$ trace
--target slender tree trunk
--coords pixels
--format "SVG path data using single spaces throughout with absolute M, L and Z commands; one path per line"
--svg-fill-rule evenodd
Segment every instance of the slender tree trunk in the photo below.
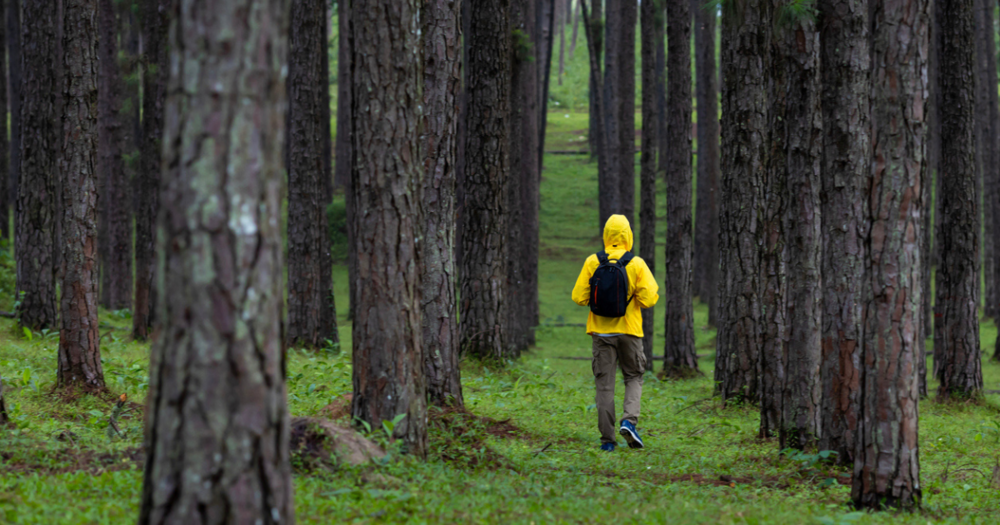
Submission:
M 659 18 L 657 22 L 656 49 L 656 71 L 657 77 L 656 98 L 658 107 L 657 118 L 659 144 L 658 151 L 667 152 L 670 148 L 668 136 L 666 87 L 667 83 L 666 76 L 667 65 L 666 58 L 666 0 L 661 3 L 663 8 L 658 10 Z M 659 156 L 658 165 L 658 170 L 664 174 L 667 170 L 667 154 Z
M 621 34 L 617 40 L 617 52 L 616 63 L 619 70 L 612 81 L 619 83 L 615 99 L 619 138 L 617 144 L 620 149 L 617 156 L 621 206 L 621 213 L 629 220 L 630 224 L 634 224 L 635 198 L 635 48 L 637 17 L 637 2 L 633 0 L 619 0 Z M 690 95 L 690 68 L 689 64 L 687 76 L 689 80 L 686 92 Z M 688 20 L 686 34 L 690 35 L 690 20 Z M 688 107 L 690 112 L 690 96 L 688 96 Z M 690 202 L 688 208 L 690 212 Z
M 938 367 L 939 397 L 943 399 L 951 397 L 966 398 L 978 395 L 983 387 L 980 353 L 978 313 L 980 283 L 978 270 L 979 224 L 979 197 L 976 191 L 975 143 L 973 139 L 975 131 L 975 59 L 976 15 L 986 14 L 973 8 L 982 4 L 981 0 L 941 0 L 943 14 L 941 59 L 939 80 L 943 103 L 950 110 L 942 113 L 941 175 L 942 253 L 937 275 L 936 300 L 939 312 L 934 340 L 935 354 L 941 361 Z M 989 147 L 984 147 L 982 151 L 984 158 L 989 154 Z M 982 143 L 986 144 L 990 137 L 982 136 Z
M 538 322 L 538 257 L 539 225 L 538 221 L 541 142 L 543 136 L 538 126 L 545 121 L 535 118 L 541 110 L 537 96 L 540 71 L 526 53 L 528 49 L 515 49 L 512 61 L 512 102 L 510 148 L 511 172 L 507 215 L 509 238 L 523 240 L 523 244 L 508 246 L 508 314 L 510 318 L 509 342 L 518 352 L 534 344 L 534 328 Z M 538 27 L 536 0 L 515 0 L 512 4 L 512 27 L 530 35 L 530 30 Z M 535 34 L 532 49 L 542 45 Z
M 350 19 L 351 15 L 351 0 L 339 0 L 337 4 L 338 8 L 338 64 L 337 81 L 338 85 L 337 134 L 335 149 L 336 162 L 334 175 L 336 184 L 345 189 L 346 224 L 349 256 L 348 257 L 349 304 L 348 319 L 353 319 L 357 302 L 355 285 L 356 277 L 355 235 L 353 193 L 350 188 L 353 159 L 353 146 L 351 133 L 352 119 L 351 78 L 353 52 L 351 45 Z
M 599 209 L 598 235 L 602 235 L 604 224 L 617 207 L 618 186 L 608 168 L 609 161 L 607 131 L 605 127 L 607 109 L 603 95 L 604 89 L 601 67 L 602 41 L 601 24 L 597 14 L 589 15 L 586 0 L 581 0 L 582 12 L 590 60 L 590 132 L 591 152 L 596 155 L 598 163 Z M 593 2 L 596 10 L 600 0 Z
M 566 37 L 565 32 L 566 20 L 562 19 L 565 12 L 562 6 L 566 3 L 567 0 L 555 0 L 557 4 L 556 11 L 556 25 L 558 30 L 559 36 L 558 69 L 558 85 L 562 87 L 563 77 L 565 70 L 565 59 Z
M 664 362 L 664 375 L 671 377 L 689 377 L 699 374 L 693 329 L 692 267 L 692 159 L 691 126 L 692 117 L 691 74 L 691 25 L 690 0 L 667 0 L 667 76 L 668 149 L 663 152 L 667 158 L 665 181 L 667 189 L 667 232 L 665 242 L 665 271 L 663 307 L 665 313 Z M 623 111 L 630 107 L 624 104 Z
M 135 229 L 136 249 L 136 280 L 133 319 L 133 338 L 142 341 L 147 340 L 151 334 L 150 329 L 153 325 L 156 300 L 154 281 L 156 270 L 155 248 L 156 244 L 155 226 L 159 209 L 159 191 L 162 153 L 163 115 L 169 71 L 169 56 L 166 41 L 170 0 L 144 0 L 142 5 L 143 43 L 146 64 L 143 79 L 143 98 L 141 168 L 138 174 L 137 208 Z
M 283 70 L 287 61 L 288 1 L 217 0 L 196 6 L 172 1 L 169 50 L 171 69 L 165 112 L 162 206 L 159 223 L 162 334 L 152 349 L 145 441 L 147 454 L 139 524 L 294 523 L 289 450 L 289 414 L 286 406 L 285 363 L 282 347 L 282 246 L 280 220 L 286 96 Z
M 994 12 L 996 8 L 990 0 L 983 0 L 982 14 L 976 16 L 976 20 L 982 22 L 985 44 L 986 66 L 984 74 L 987 98 L 988 130 L 986 136 L 987 142 L 985 152 L 989 154 L 988 160 L 984 163 L 983 199 L 984 242 L 985 258 L 983 271 L 987 277 L 985 312 L 987 316 L 995 318 L 1000 314 L 1000 284 L 991 270 L 997 263 L 997 248 L 994 231 L 998 226 L 993 219 L 995 209 L 998 205 L 996 199 L 996 189 L 1000 181 L 1000 115 L 1000 102 L 997 91 L 997 73 L 996 32 L 994 24 Z
M 578 5 L 574 10 L 574 0 L 569 0 L 569 10 L 571 14 L 571 18 L 572 30 L 568 52 L 569 56 L 569 61 L 572 62 L 574 55 L 578 36 L 579 24 L 581 17 L 579 13 L 581 7 Z
M 431 403 L 440 406 L 464 406 L 460 377 L 456 293 L 456 270 L 454 258 L 454 234 L 455 170 L 457 144 L 458 102 L 461 86 L 461 1 L 433 0 L 427 4 L 421 32 L 425 54 L 424 91 L 425 174 L 421 184 L 423 224 L 423 262 L 421 266 L 422 334 L 428 397 Z
M 718 102 L 718 82 L 715 53 L 716 11 L 702 6 L 698 0 L 694 0 L 696 81 L 698 155 L 697 160 L 697 192 L 694 253 L 694 285 L 693 292 L 700 296 L 701 301 L 709 304 L 711 322 L 716 321 L 714 312 L 718 307 L 718 187 L 720 163 Z
M 976 159 L 979 170 L 976 196 L 979 227 L 983 235 L 978 241 L 981 252 L 980 256 L 981 268 L 985 269 L 992 264 L 994 249 L 992 235 L 992 212 L 990 200 L 984 198 L 994 173 L 1000 169 L 997 165 L 1000 160 L 997 156 L 997 138 L 995 134 L 997 87 L 995 41 L 995 28 L 993 22 L 993 11 L 997 8 L 991 0 L 972 0 L 974 32 L 972 41 L 975 52 L 973 78 L 974 84 Z M 981 291 L 987 316 L 992 316 L 994 308 L 992 302 L 996 298 L 992 272 L 984 272 L 981 277 L 986 288 Z M 942 25 L 951 22 L 943 19 Z M 943 207 L 942 213 L 947 214 Z
M 545 50 L 545 61 L 542 68 L 540 82 L 542 90 L 540 98 L 538 142 L 537 147 L 537 156 L 538 172 L 540 173 L 543 167 L 548 109 L 548 102 L 550 90 L 551 67 L 554 45 L 555 23 L 555 14 L 556 10 L 554 4 L 555 0 L 540 0 L 545 6 L 545 16 L 542 21 L 546 29 L 542 33 L 544 38 L 538 41 L 544 42 Z
M 6 182 L 10 180 L 9 169 L 9 148 L 7 127 L 8 103 L 8 89 L 6 30 L 5 24 L 0 23 L 0 115 L 4 116 L 4 125 L 0 125 L 0 237 L 12 241 L 10 225 L 10 203 L 9 186 Z M 0 13 L 5 13 L 3 2 L 0 0 Z
M 330 269 L 330 237 L 327 227 L 326 211 L 327 205 L 325 186 L 331 177 L 324 156 L 325 150 L 323 129 L 331 126 L 323 108 L 329 108 L 328 78 L 323 77 L 323 63 L 328 61 L 325 18 L 316 16 L 316 12 L 325 12 L 325 0 L 292 2 L 287 85 L 288 101 L 288 216 L 287 223 L 288 265 L 288 314 L 286 338 L 287 345 L 323 346 L 327 340 L 339 343 L 333 304 L 332 276 Z
M 42 329 L 56 326 L 55 260 L 54 256 L 56 168 L 58 138 L 54 102 L 57 92 L 55 41 L 56 37 L 55 9 L 42 2 L 27 2 L 24 7 L 23 13 L 21 66 L 23 74 L 21 112 L 24 133 L 21 138 L 20 151 L 21 162 L 17 195 L 16 228 L 17 292 L 20 303 L 18 312 L 21 324 L 32 329 Z
M 722 158 L 720 214 L 720 297 L 728 298 L 720 304 L 716 357 L 715 380 L 724 402 L 758 401 L 759 385 L 756 367 L 760 351 L 761 300 L 759 294 L 761 260 L 758 245 L 761 226 L 755 218 L 763 195 L 763 187 L 768 161 L 768 95 L 765 74 L 769 70 L 770 62 L 766 35 L 771 22 L 770 4 L 763 0 L 749 0 L 738 9 L 735 5 L 723 10 L 722 25 L 722 150 L 730 153 Z
M 8 201 L 14 213 L 16 222 L 21 159 L 21 122 L 22 118 L 21 105 L 23 83 L 21 38 L 22 32 L 20 21 L 20 0 L 6 0 L 6 35 L 9 70 L 10 131 L 9 160 L 10 172 L 6 184 L 9 189 Z M 16 228 L 13 236 L 16 237 Z
M 619 66 L 623 33 L 621 17 L 622 12 L 621 3 L 629 0 L 606 0 L 606 16 L 604 36 L 604 74 L 601 97 L 604 111 L 601 115 L 602 135 L 604 139 L 604 147 L 605 157 L 603 174 L 599 173 L 599 192 L 601 214 L 600 221 L 601 229 L 612 214 L 624 214 L 624 197 L 621 193 L 622 187 L 621 179 L 624 175 L 621 171 L 621 147 L 620 118 L 622 79 L 617 77 L 622 73 Z
M 657 125 L 656 82 L 656 59 L 657 11 L 662 9 L 662 0 L 648 0 L 641 4 L 641 47 L 642 115 L 640 171 L 641 186 L 639 254 L 649 267 L 656 270 L 656 195 L 658 130 Z M 653 369 L 653 345 L 655 334 L 654 308 L 642 309 L 643 347 L 648 368 Z
M 821 375 L 822 389 L 820 450 L 835 450 L 839 464 L 852 464 L 860 409 L 860 377 L 863 312 L 862 286 L 865 278 L 866 231 L 871 217 L 863 195 L 870 177 L 871 141 L 870 106 L 869 102 L 870 78 L 869 20 L 867 0 L 841 0 L 820 5 L 824 132 L 821 212 L 823 252 L 822 285 L 823 294 Z
M 504 340 L 507 264 L 507 232 L 506 216 L 510 171 L 509 140 L 511 107 L 510 76 L 511 37 L 509 0 L 470 0 L 471 22 L 468 70 L 468 96 L 466 135 L 465 206 L 461 219 L 463 224 L 461 281 L 461 351 L 481 359 L 500 360 L 508 356 L 508 342 Z
M 879 4 L 873 15 L 872 84 L 871 92 L 873 133 L 872 174 L 863 200 L 871 207 L 872 222 L 864 242 L 870 247 L 866 254 L 863 345 L 860 363 L 861 411 L 856 434 L 852 499 L 858 508 L 900 507 L 909 509 L 919 504 L 918 416 L 917 341 L 921 335 L 920 233 L 923 198 L 920 182 L 925 147 L 924 136 L 925 72 L 928 49 L 929 1 L 909 0 L 904 2 Z
M 788 341 L 784 358 L 786 372 L 779 439 L 780 449 L 790 447 L 804 450 L 814 445 L 821 434 L 821 408 L 822 388 L 820 377 L 822 318 L 822 250 L 820 193 L 823 143 L 820 35 L 813 20 L 803 19 L 784 28 L 780 50 L 785 54 L 789 86 L 786 104 L 785 136 L 788 147 L 787 163 L 788 177 L 788 212 L 785 218 L 788 238 Z
M 66 0 L 64 7 L 64 84 L 61 88 L 64 112 L 61 119 L 63 138 L 59 160 L 67 206 L 62 209 L 64 223 L 62 250 L 65 267 L 61 288 L 61 325 L 58 358 L 58 386 L 65 388 L 79 387 L 88 390 L 99 390 L 105 387 L 100 357 L 97 306 L 97 189 L 96 185 L 98 69 L 97 42 L 97 0 Z
M 925 201 L 924 226 L 923 236 L 926 253 L 923 254 L 924 270 L 922 274 L 923 289 L 929 292 L 923 294 L 922 319 L 925 339 L 933 336 L 933 296 L 930 292 L 933 278 L 933 267 L 937 265 L 934 222 L 936 214 L 936 191 L 931 191 L 938 177 L 940 160 L 940 124 L 941 118 L 938 81 L 939 57 L 938 51 L 940 35 L 936 4 L 931 10 L 932 26 L 930 40 L 930 50 L 928 54 L 928 97 L 926 105 L 927 119 L 927 149 L 926 162 L 927 166 L 922 187 L 928 188 L 928 197 Z M 926 358 L 921 363 L 921 396 L 926 397 Z
M 354 393 L 352 415 L 376 428 L 400 415 L 406 416 L 393 427 L 393 436 L 403 440 L 409 452 L 421 458 L 427 450 L 425 362 L 422 347 L 420 269 L 423 265 L 423 249 L 416 243 L 423 224 L 419 201 L 411 196 L 420 194 L 424 158 L 420 120 L 423 112 L 417 106 L 423 102 L 423 47 L 420 34 L 421 0 L 352 0 L 352 129 L 354 156 L 351 189 L 356 206 L 357 280 L 358 300 L 353 327 Z M 503 16 L 504 30 L 509 42 L 509 29 Z

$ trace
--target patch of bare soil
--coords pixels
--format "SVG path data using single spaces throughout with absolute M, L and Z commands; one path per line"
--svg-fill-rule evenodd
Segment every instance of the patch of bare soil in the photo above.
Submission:
M 37 450 L 26 453 L 0 452 L 0 470 L 21 474 L 39 473 L 45 475 L 49 475 L 80 471 L 85 471 L 92 474 L 133 469 L 142 469 L 145 461 L 145 454 L 141 447 L 132 447 L 120 452 L 102 453 L 87 449 L 62 449 L 41 451 Z

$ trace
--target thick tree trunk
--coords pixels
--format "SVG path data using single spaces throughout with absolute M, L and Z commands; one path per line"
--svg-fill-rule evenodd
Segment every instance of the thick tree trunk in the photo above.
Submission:
M 420 283 L 423 347 L 428 397 L 431 403 L 440 406 L 464 406 L 460 380 L 454 249 L 455 170 L 457 145 L 458 99 L 461 87 L 461 1 L 433 0 L 427 4 L 421 31 L 424 51 L 424 130 L 425 136 L 424 165 L 426 170 L 421 183 L 423 228 L 423 252 Z
M 9 159 L 10 172 L 8 178 L 2 182 L 9 188 L 8 201 L 14 213 L 16 221 L 21 159 L 21 123 L 22 119 L 21 106 L 22 91 L 23 87 L 21 38 L 22 32 L 20 21 L 20 0 L 6 0 L 6 38 L 9 69 L 10 132 Z M 16 239 L 16 227 L 14 236 Z
M 4 125 L 0 126 L 0 237 L 12 241 L 10 226 L 10 203 L 9 186 L 6 182 L 10 180 L 9 169 L 9 147 L 6 120 L 4 120 Z M 5 24 L 0 23 L 0 114 L 6 119 L 8 112 L 7 53 L 6 46 Z M 5 12 L 3 2 L 0 0 L 0 14 Z
M 66 205 L 62 209 L 64 229 L 61 247 L 65 269 L 61 286 L 61 325 L 58 358 L 58 386 L 65 388 L 79 387 L 88 390 L 99 390 L 105 387 L 100 357 L 97 306 L 97 182 L 96 178 L 98 98 L 97 14 L 98 0 L 66 0 L 64 7 L 64 84 L 61 88 L 64 112 L 61 119 L 63 137 L 59 161 Z
M 691 25 L 690 0 L 667 0 L 667 119 L 668 148 L 664 152 L 667 158 L 665 181 L 667 189 L 667 229 L 665 243 L 665 271 L 663 307 L 665 313 L 664 362 L 664 375 L 671 377 L 690 377 L 699 373 L 693 332 L 692 261 L 693 254 L 692 237 L 692 164 L 691 123 L 692 119 L 691 72 Z M 625 112 L 629 106 L 623 105 Z
M 939 398 L 955 397 L 965 399 L 979 394 L 983 387 L 981 364 L 978 313 L 980 283 L 978 257 L 980 225 L 975 163 L 975 64 L 974 60 L 976 29 L 975 16 L 986 14 L 973 10 L 973 0 L 941 0 L 944 17 L 941 21 L 942 43 L 939 81 L 943 104 L 949 111 L 942 113 L 941 173 L 942 251 L 937 273 L 936 302 L 940 316 L 936 318 L 934 334 L 935 355 L 940 361 L 937 367 L 940 384 Z M 982 151 L 985 159 L 991 149 L 985 146 Z M 990 137 L 983 136 L 982 143 L 987 143 Z
M 925 146 L 924 138 L 925 72 L 928 49 L 929 1 L 911 0 L 902 2 L 880 4 L 873 14 L 872 85 L 871 91 L 873 132 L 872 173 L 863 199 L 871 208 L 872 223 L 864 242 L 871 248 L 866 254 L 863 343 L 860 364 L 861 414 L 856 435 L 852 497 L 857 508 L 913 507 L 919 504 L 921 490 L 919 481 L 917 343 L 922 334 L 921 325 L 920 236 L 923 193 L 920 182 Z
M 823 252 L 822 285 L 823 294 L 821 375 L 822 389 L 820 450 L 835 450 L 839 464 L 852 464 L 859 418 L 861 345 L 864 301 L 862 295 L 865 272 L 865 239 L 870 218 L 864 195 L 870 176 L 871 142 L 870 106 L 869 102 L 870 80 L 869 18 L 867 0 L 840 0 L 820 5 L 824 132 L 821 212 Z
M 172 67 L 165 110 L 163 178 L 159 232 L 162 332 L 152 350 L 145 439 L 146 461 L 139 524 L 191 523 L 212 524 L 239 523 L 294 523 L 289 446 L 289 414 L 286 406 L 285 363 L 282 348 L 282 245 L 280 220 L 285 110 L 284 68 L 287 61 L 288 1 L 215 0 L 194 6 L 172 1 L 169 50 Z
M 20 147 L 21 162 L 17 198 L 16 223 L 17 296 L 21 300 L 18 312 L 21 324 L 34 330 L 57 326 L 54 243 L 57 141 L 56 116 L 54 104 L 57 92 L 55 40 L 56 42 L 56 14 L 52 6 L 42 2 L 26 2 L 23 12 L 21 67 L 23 75 L 21 109 L 23 132 Z
M 334 307 L 330 255 L 330 237 L 327 227 L 326 185 L 331 177 L 325 157 L 324 128 L 329 128 L 330 123 L 324 108 L 329 108 L 328 78 L 323 75 L 324 63 L 328 61 L 325 18 L 316 16 L 316 12 L 325 12 L 325 0 L 292 2 L 287 84 L 288 104 L 288 212 L 287 227 L 288 261 L 288 314 L 286 344 L 320 347 L 328 341 L 339 343 Z
M 693 292 L 700 297 L 701 301 L 709 304 L 711 322 L 715 322 L 718 305 L 718 192 L 720 161 L 718 101 L 718 80 L 715 54 L 716 10 L 704 8 L 698 0 L 694 0 L 696 83 L 697 119 L 697 181 L 693 278 L 694 282 Z
M 357 305 L 353 327 L 353 416 L 376 428 L 402 414 L 406 415 L 392 429 L 393 436 L 403 440 L 409 452 L 422 458 L 427 448 L 425 364 L 422 343 L 422 320 L 420 278 L 423 250 L 416 242 L 423 227 L 419 199 L 424 162 L 420 120 L 424 79 L 419 0 L 352 0 L 352 129 L 354 156 L 351 189 L 356 207 Z M 503 16 L 505 32 L 510 30 Z
M 784 132 L 788 149 L 786 160 L 788 186 L 786 224 L 788 263 L 788 338 L 784 359 L 786 376 L 783 392 L 782 415 L 779 431 L 779 447 L 803 450 L 813 446 L 821 434 L 821 403 L 822 391 L 820 377 L 822 318 L 822 284 L 821 271 L 822 257 L 820 191 L 823 142 L 820 37 L 814 21 L 804 18 L 783 28 L 780 46 L 788 73 L 788 89 L 785 104 L 786 116 Z
M 662 0 L 648 0 L 641 5 L 641 53 L 642 113 L 640 172 L 640 196 L 639 254 L 649 267 L 656 270 L 656 191 L 658 142 L 656 88 L 656 59 L 657 11 L 662 9 Z M 648 368 L 653 369 L 653 345 L 655 334 L 654 308 L 642 309 L 642 323 L 644 335 L 643 346 Z
M 758 242 L 762 226 L 757 219 L 768 161 L 768 94 L 765 74 L 770 68 L 767 32 L 771 22 L 770 4 L 764 0 L 749 0 L 739 9 L 723 9 L 721 55 L 723 79 L 722 110 L 722 150 L 729 152 L 722 160 L 720 215 L 720 297 L 727 299 L 720 303 L 716 357 L 715 380 L 724 402 L 755 401 L 759 400 L 759 382 L 756 368 L 760 350 L 761 300 L 759 294 L 761 260 Z
M 144 0 L 142 5 L 143 43 L 146 64 L 143 79 L 143 101 L 141 168 L 138 173 L 137 209 L 135 223 L 136 265 L 136 278 L 133 320 L 133 338 L 143 341 L 150 337 L 154 318 L 156 295 L 154 280 L 156 269 L 155 247 L 156 241 L 155 227 L 159 208 L 159 189 L 161 169 L 164 106 L 169 72 L 169 56 L 166 41 L 170 0 Z
M 504 339 L 507 266 L 507 204 L 510 173 L 509 138 L 511 109 L 510 76 L 511 37 L 509 20 L 510 0 L 471 0 L 469 6 L 472 13 L 468 69 L 468 102 L 466 120 L 466 157 L 464 207 L 461 217 L 463 234 L 462 259 L 460 275 L 461 303 L 460 347 L 462 352 L 486 360 L 501 360 L 509 356 L 509 342 Z

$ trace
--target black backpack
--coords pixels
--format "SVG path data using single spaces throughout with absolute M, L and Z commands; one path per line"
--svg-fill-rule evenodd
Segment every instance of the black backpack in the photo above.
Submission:
M 590 280 L 591 294 L 589 304 L 591 312 L 598 316 L 616 318 L 625 316 L 627 307 L 631 300 L 630 285 L 626 267 L 635 256 L 630 252 L 626 252 L 619 260 L 612 262 L 605 251 L 597 254 L 599 265 Z

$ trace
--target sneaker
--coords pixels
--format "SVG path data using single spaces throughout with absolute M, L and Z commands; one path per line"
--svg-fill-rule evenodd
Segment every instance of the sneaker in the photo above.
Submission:
M 629 447 L 635 449 L 640 449 L 645 447 L 634 425 L 630 421 L 624 420 L 621 422 L 620 433 L 623 437 L 624 436 Z
M 612 452 L 615 450 L 616 444 L 614 443 L 603 443 L 600 448 L 603 451 L 608 452 Z

